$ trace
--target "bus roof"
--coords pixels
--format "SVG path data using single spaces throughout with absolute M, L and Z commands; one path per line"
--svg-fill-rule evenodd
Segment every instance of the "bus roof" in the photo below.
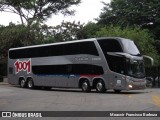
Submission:
M 118 40 L 123 38 L 119 37 L 101 37 L 99 38 L 93 38 L 85 39 L 77 40 L 69 41 L 61 42 L 53 43 L 45 44 L 35 45 L 22 47 L 12 48 L 9 49 L 9 52 L 11 50 L 15 50 L 29 48 L 40 47 L 54 45 L 66 44 L 71 43 L 85 42 L 88 41 L 94 41 L 104 39 L 118 39 Z

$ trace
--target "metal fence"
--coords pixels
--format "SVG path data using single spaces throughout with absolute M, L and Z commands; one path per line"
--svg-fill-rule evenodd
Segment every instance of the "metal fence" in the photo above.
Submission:
M 160 87 L 160 66 L 154 66 L 150 67 L 146 67 L 145 69 L 146 75 L 146 77 L 152 77 L 153 78 L 152 87 Z

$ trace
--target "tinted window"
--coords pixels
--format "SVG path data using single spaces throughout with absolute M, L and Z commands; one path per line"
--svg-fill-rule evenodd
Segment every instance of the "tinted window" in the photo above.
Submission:
M 67 72 L 67 66 L 65 65 L 45 65 L 41 66 L 32 66 L 32 72 L 35 74 L 66 74 Z
M 103 68 L 99 66 L 94 65 L 82 64 L 74 64 L 70 66 L 72 67 L 71 74 L 103 74 Z
M 126 75 L 126 71 L 127 73 L 126 68 L 126 59 L 123 57 L 115 56 L 107 55 L 107 59 L 108 65 L 110 69 L 111 70 L 117 73 L 123 74 Z
M 65 44 L 57 45 L 52 45 L 48 46 L 38 47 L 23 49 L 13 50 L 9 51 L 9 56 L 11 59 L 26 58 L 42 57 L 55 56 L 68 55 L 83 54 L 87 54 L 94 55 L 98 56 L 98 52 L 94 43 L 95 42 L 80 42 L 76 43 Z
M 104 69 L 100 66 L 85 64 L 68 64 L 66 65 L 50 65 L 36 66 L 32 66 L 32 72 L 35 74 L 54 74 L 52 75 L 59 74 L 88 74 L 86 75 L 91 74 L 97 74 L 99 75 L 104 73 L 103 70 Z
M 133 41 L 126 39 L 122 39 L 122 43 L 124 48 L 124 52 L 128 53 L 132 55 L 140 55 L 140 53 L 136 45 Z
M 118 73 L 125 74 L 126 74 L 125 65 L 125 58 L 116 56 L 108 55 L 107 52 L 123 52 L 122 48 L 120 44 L 117 40 L 113 39 L 107 39 L 105 40 L 100 40 L 98 41 L 103 52 L 107 61 L 108 65 L 110 69 L 111 70 Z
M 113 39 L 107 39 L 103 40 L 98 40 L 98 44 L 99 43 L 101 48 L 104 53 L 111 52 L 122 52 L 122 48 L 120 44 L 117 40 Z

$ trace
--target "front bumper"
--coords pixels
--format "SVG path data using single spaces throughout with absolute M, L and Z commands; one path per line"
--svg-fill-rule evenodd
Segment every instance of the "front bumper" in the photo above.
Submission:
M 147 88 L 146 87 L 146 81 L 142 82 L 132 82 L 127 85 L 127 89 L 130 90 L 139 90 Z

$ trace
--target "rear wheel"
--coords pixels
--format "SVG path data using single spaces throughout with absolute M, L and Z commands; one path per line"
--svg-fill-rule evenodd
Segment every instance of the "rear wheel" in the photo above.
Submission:
M 26 88 L 27 86 L 26 81 L 23 79 L 20 80 L 20 85 L 22 88 Z
M 30 89 L 33 89 L 35 87 L 34 84 L 33 80 L 34 79 L 30 78 L 27 83 L 27 87 Z
M 99 93 L 104 93 L 106 90 L 104 82 L 101 80 L 99 80 L 96 85 L 96 91 Z
M 83 92 L 89 92 L 91 89 L 89 82 L 86 80 L 84 82 L 83 80 L 81 87 Z

